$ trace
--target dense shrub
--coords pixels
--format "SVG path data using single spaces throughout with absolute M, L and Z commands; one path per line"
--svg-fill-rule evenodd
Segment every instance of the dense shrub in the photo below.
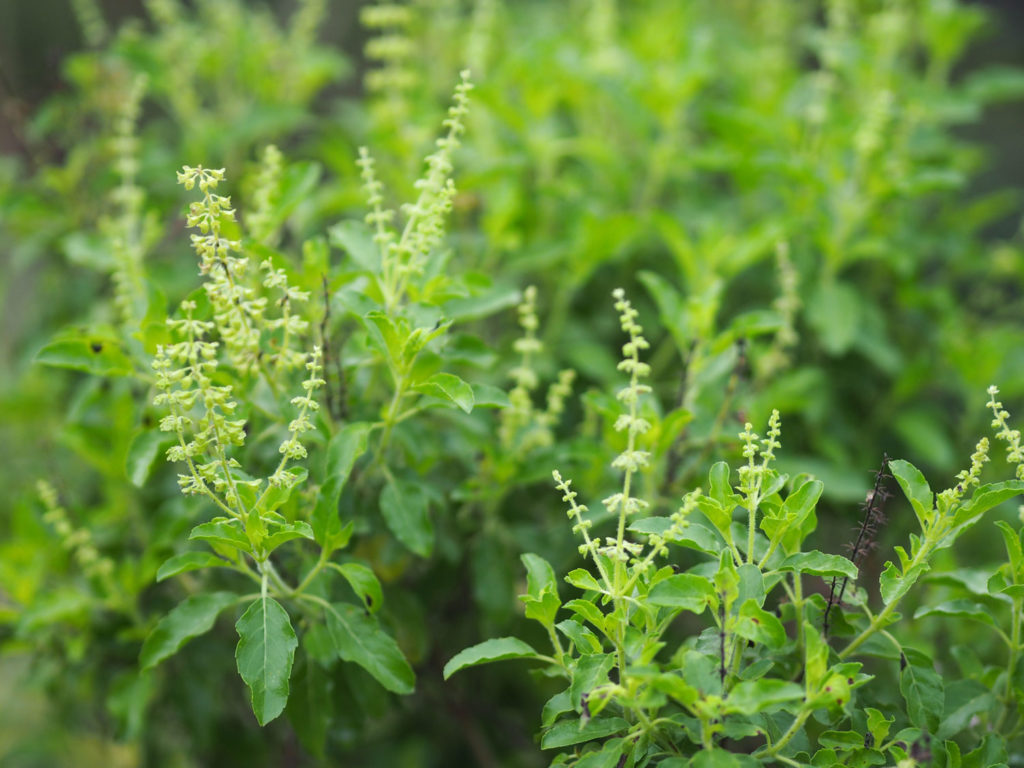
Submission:
M 65 88 L 16 129 L 26 150 L 0 161 L 0 238 L 5 253 L 1 463 L 9 502 L 0 521 L 0 643 L 13 690 L 42 692 L 47 715 L 0 732 L 0 756 L 12 765 L 279 765 L 283 764 L 672 766 L 677 765 L 994 765 L 1019 760 L 1024 559 L 1011 501 L 1022 489 L 1020 437 L 1002 403 L 1024 393 L 1020 243 L 994 241 L 991 226 L 1014 214 L 1015 193 L 970 191 L 986 157 L 955 129 L 979 120 L 986 105 L 1022 94 L 1020 72 L 957 68 L 988 22 L 979 9 L 947 0 L 794 0 L 378 3 L 362 8 L 365 48 L 339 53 L 318 42 L 329 4 L 302 0 L 286 16 L 231 0 L 147 0 L 146 16 L 113 30 L 92 0 L 73 2 L 87 48 L 64 61 Z M 452 674 L 469 666 L 515 657 L 542 662 L 530 679 L 511 663 Z

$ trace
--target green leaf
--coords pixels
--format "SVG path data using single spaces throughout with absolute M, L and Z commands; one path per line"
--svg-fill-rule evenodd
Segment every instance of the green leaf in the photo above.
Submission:
M 443 670 L 443 676 L 446 681 L 457 671 L 466 668 L 503 660 L 522 658 L 537 658 L 541 655 L 529 645 L 515 637 L 502 637 L 488 640 L 460 651 L 448 661 Z
M 577 711 L 581 710 L 583 696 L 590 693 L 594 688 L 609 683 L 609 672 L 615 664 L 615 657 L 611 654 L 596 653 L 594 654 L 584 654 L 579 657 L 571 671 L 570 700 Z
M 523 553 L 520 558 L 527 570 L 527 593 L 536 600 L 541 598 L 545 590 L 552 592 L 557 596 L 557 579 L 553 569 L 549 562 L 540 556 L 532 553 Z
M 648 595 L 648 602 L 654 605 L 673 607 L 699 614 L 703 612 L 707 606 L 715 597 L 715 591 L 711 581 L 705 577 L 692 574 L 676 574 L 656 584 Z
M 207 632 L 212 628 L 218 615 L 225 609 L 236 602 L 238 598 L 236 594 L 228 592 L 215 592 L 191 596 L 179 604 L 161 619 L 147 637 L 140 652 L 139 662 L 142 670 L 149 669 L 174 654 L 191 639 Z
M 156 430 L 141 430 L 134 436 L 128 450 L 125 462 L 125 473 L 133 485 L 138 488 L 144 487 L 158 458 L 172 445 L 175 439 L 172 435 Z
M 329 442 L 326 454 L 325 481 L 318 494 L 316 503 L 311 518 L 313 533 L 318 544 L 331 551 L 343 545 L 338 542 L 345 538 L 338 514 L 338 504 L 341 493 L 348 480 L 357 459 L 365 453 L 372 425 L 364 422 L 353 422 L 342 428 Z
M 888 464 L 889 470 L 896 479 L 915 512 L 922 528 L 926 526 L 933 513 L 934 495 L 922 473 L 915 467 L 908 462 L 901 460 L 890 460 Z
M 597 637 L 588 627 L 573 619 L 565 619 L 554 626 L 575 645 L 578 653 L 585 654 L 593 654 L 602 652 L 601 642 Z
M 474 393 L 473 388 L 459 377 L 449 373 L 436 373 L 427 380 L 412 387 L 415 391 L 451 402 L 468 414 L 472 411 L 474 404 Z
M 40 350 L 36 356 L 36 362 L 45 365 L 82 371 L 98 376 L 132 376 L 135 372 L 131 358 L 123 350 L 121 344 L 115 337 L 101 333 L 71 332 L 62 332 Z
M 901 575 L 896 567 L 891 561 L 887 561 L 879 578 L 880 593 L 885 605 L 889 605 L 901 599 L 914 585 L 918 580 L 930 567 L 927 563 L 920 563 L 912 567 L 905 575 Z
M 936 736 L 941 739 L 947 739 L 958 735 L 969 728 L 973 719 L 995 709 L 999 702 L 991 691 L 984 691 L 964 700 L 959 697 L 952 700 L 959 705 L 952 711 L 945 715 L 938 729 Z M 959 681 L 968 682 L 976 686 L 980 685 L 974 681 Z
M 356 663 L 367 671 L 387 690 L 400 694 L 410 694 L 415 688 L 415 675 L 394 639 L 383 631 L 374 617 L 366 615 L 359 607 L 345 603 L 333 603 L 325 613 L 328 630 L 336 651 L 342 660 Z
M 326 737 L 333 713 L 330 687 L 331 677 L 318 668 L 307 658 L 300 657 L 300 661 L 296 664 L 291 683 L 291 690 L 286 709 L 286 715 L 303 747 L 313 755 L 322 759 L 325 751 Z
M 331 564 L 346 580 L 369 612 L 374 613 L 380 609 L 382 602 L 382 592 L 380 584 L 372 570 L 358 563 L 351 562 L 339 565 Z
M 420 485 L 400 478 L 388 482 L 382 490 L 379 500 L 380 510 L 389 528 L 399 541 L 412 551 L 422 557 L 430 557 L 434 543 L 434 530 L 429 514 L 429 507 L 427 494 Z
M 474 407 L 505 408 L 510 406 L 511 402 L 506 392 L 497 387 L 484 384 L 472 384 L 473 391 Z
M 565 580 L 569 583 L 584 591 L 604 592 L 604 588 L 590 572 L 583 568 L 579 568 L 571 571 L 565 576 Z
M 565 604 L 565 608 L 572 611 L 584 620 L 589 622 L 603 634 L 606 634 L 606 626 L 605 615 L 598 606 L 586 599 L 574 599 Z
M 1013 573 L 1018 574 L 1024 573 L 1024 549 L 1022 549 L 1020 532 L 1004 521 L 999 520 L 995 524 L 1002 533 L 1007 552 L 1009 562 Z
M 807 298 L 805 315 L 810 325 L 816 332 L 825 351 L 832 356 L 837 356 L 846 352 L 856 339 L 862 323 L 862 300 L 853 286 L 832 281 L 823 284 Z
M 818 737 L 818 742 L 820 746 L 839 750 L 847 750 L 864 747 L 864 736 L 854 731 L 837 731 L 831 730 L 823 733 Z
M 914 619 L 930 616 L 938 615 L 970 619 L 991 625 L 996 625 L 989 609 L 978 603 L 964 599 L 955 599 L 935 605 L 922 605 L 914 613 Z
M 242 528 L 240 521 L 233 519 L 229 520 L 221 519 L 202 524 L 193 528 L 189 536 L 189 540 L 200 540 L 223 545 L 247 552 L 251 550 L 251 543 Z
M 213 554 L 206 552 L 186 552 L 171 557 L 160 566 L 156 575 L 156 581 L 161 582 L 173 576 L 183 573 L 209 567 L 225 567 L 230 564 Z
M 286 542 L 300 538 L 311 540 L 315 538 L 313 530 L 310 525 L 302 521 L 280 524 L 272 523 L 267 536 L 262 543 L 264 552 L 268 554 Z
M 793 571 L 803 573 L 809 573 L 824 577 L 832 577 L 856 579 L 858 575 L 858 569 L 850 560 L 842 556 L 826 554 L 815 550 L 789 555 L 776 570 L 783 571 Z
M 753 599 L 747 599 L 741 606 L 734 630 L 738 635 L 748 640 L 776 649 L 781 648 L 786 642 L 787 638 L 785 630 L 781 622 L 775 615 L 760 608 Z
M 346 252 L 361 269 L 375 273 L 379 272 L 381 260 L 379 246 L 373 241 L 373 233 L 364 222 L 356 220 L 346 220 L 328 228 L 328 241 L 334 246 Z
M 724 703 L 728 711 L 746 715 L 750 715 L 760 712 L 773 712 L 783 708 L 788 703 L 801 700 L 805 693 L 804 687 L 793 682 L 771 679 L 761 679 L 754 681 L 745 681 L 738 683 L 730 692 Z
M 907 714 L 913 726 L 935 733 L 944 707 L 944 688 L 942 678 L 935 672 L 931 660 L 922 653 L 907 647 L 904 651 L 906 662 L 900 675 L 900 690 L 907 703 Z
M 555 749 L 602 738 L 615 734 L 628 728 L 628 724 L 624 719 L 615 717 L 593 718 L 586 721 L 579 719 L 566 720 L 557 723 L 544 733 L 541 739 L 541 749 Z
M 970 499 L 956 511 L 952 524 L 938 545 L 938 549 L 950 546 L 960 534 L 975 524 L 986 512 L 1004 502 L 1024 493 L 1024 481 L 1014 480 L 1000 483 L 990 484 L 976 488 Z
M 867 716 L 867 726 L 874 739 L 874 744 L 879 745 L 884 743 L 890 730 L 891 726 L 895 720 L 894 716 L 886 717 L 880 710 L 872 708 L 866 708 L 865 712 Z
M 273 720 L 283 711 L 289 697 L 289 681 L 295 652 L 298 642 L 287 612 L 272 598 L 262 597 L 252 603 L 236 624 L 239 640 L 236 650 L 236 661 L 239 674 L 250 690 L 252 709 L 261 726 Z

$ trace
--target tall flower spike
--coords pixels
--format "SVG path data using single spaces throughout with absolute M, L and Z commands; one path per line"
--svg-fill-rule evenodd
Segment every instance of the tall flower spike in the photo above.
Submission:
M 636 320 L 638 313 L 625 297 L 625 292 L 620 288 L 613 292 L 614 306 L 620 315 L 620 325 L 629 338 L 622 348 L 623 357 L 617 368 L 630 374 L 629 384 L 617 393 L 617 399 L 625 405 L 626 412 L 619 416 L 615 424 L 616 431 L 625 431 L 627 435 L 627 446 L 612 462 L 612 467 L 623 471 L 622 491 L 602 500 L 609 513 L 618 516 L 618 526 L 615 544 L 615 559 L 619 562 L 626 560 L 625 530 L 627 517 L 647 507 L 646 502 L 631 495 L 634 474 L 648 465 L 649 453 L 637 449 L 637 438 L 650 430 L 650 424 L 639 416 L 639 402 L 641 397 L 651 391 L 650 387 L 640 383 L 641 378 L 647 377 L 651 371 L 649 365 L 640 361 L 640 352 L 650 346 L 642 334 L 643 329 Z
M 990 398 L 987 404 L 993 413 L 992 427 L 997 430 L 996 439 L 1006 442 L 1007 462 L 1016 465 L 1016 477 L 1024 480 L 1024 448 L 1021 444 L 1021 432 L 1015 429 L 1011 429 L 1009 425 L 1009 412 L 1004 409 L 1002 403 L 995 399 L 1000 390 L 994 384 L 987 389 Z

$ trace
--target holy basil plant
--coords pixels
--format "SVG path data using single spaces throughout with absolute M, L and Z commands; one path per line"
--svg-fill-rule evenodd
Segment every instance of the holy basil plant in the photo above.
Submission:
M 779 413 L 773 411 L 763 438 L 748 423 L 740 436 L 744 461 L 734 468 L 721 461 L 709 469 L 706 487 L 690 490 L 672 515 L 654 515 L 657 499 L 644 485 L 651 456 L 642 443 L 657 415 L 647 402 L 649 368 L 640 355 L 648 346 L 632 304 L 617 290 L 615 306 L 627 338 L 619 368 L 630 377 L 617 396 L 623 408 L 615 424 L 626 443 L 611 465 L 622 476 L 619 490 L 600 501 L 603 512 L 592 512 L 558 470 L 553 473 L 586 562 L 564 575 L 570 599 L 550 563 L 534 553 L 521 556 L 526 572 L 525 615 L 542 626 L 552 647 L 544 654 L 516 636 L 492 639 L 463 650 L 446 663 L 444 677 L 471 666 L 506 659 L 526 659 L 541 663 L 562 686 L 542 708 L 540 746 L 556 755 L 552 764 L 579 768 L 792 765 L 834 766 L 913 765 L 938 757 L 949 767 L 1003 763 L 1021 724 L 1018 708 L 1024 695 L 1018 663 L 1024 570 L 1020 529 L 999 520 L 1010 561 L 989 574 L 937 573 L 941 555 L 994 507 L 1024 492 L 1024 450 L 992 388 L 990 406 L 1017 478 L 983 485 L 980 476 L 991 446 L 985 437 L 952 487 L 936 493 L 913 464 L 888 459 L 878 471 L 850 557 L 810 548 L 823 483 L 809 475 L 781 475 L 774 466 L 781 431 Z M 970 618 L 986 624 L 1006 643 L 1007 663 L 970 679 L 946 682 L 930 651 L 899 639 L 900 609 L 919 582 L 939 578 L 952 582 L 963 597 L 917 609 L 916 617 Z M 916 516 L 919 529 L 883 568 L 875 590 L 858 563 L 884 521 L 886 482 L 894 478 Z M 612 536 L 599 536 L 594 530 L 610 525 Z M 1008 610 L 1009 634 L 998 625 Z

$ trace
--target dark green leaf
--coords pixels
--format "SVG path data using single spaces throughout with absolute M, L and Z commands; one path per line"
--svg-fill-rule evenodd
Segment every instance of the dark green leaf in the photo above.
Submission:
M 358 563 L 351 562 L 340 565 L 332 564 L 335 568 L 346 580 L 367 609 L 372 613 L 378 611 L 382 603 L 382 592 L 380 584 L 372 570 Z
M 237 601 L 238 596 L 229 592 L 215 592 L 191 596 L 180 603 L 160 620 L 146 639 L 141 650 L 139 659 L 140 667 L 144 670 L 152 667 L 174 654 L 191 639 L 207 632 L 212 628 L 218 615 L 225 609 Z
M 262 597 L 252 603 L 236 624 L 239 640 L 236 650 L 236 661 L 239 674 L 250 689 L 252 709 L 260 725 L 264 725 L 277 717 L 283 710 L 289 697 L 289 681 L 295 652 L 298 642 L 287 612 L 272 598 Z
M 502 637 L 488 640 L 465 649 L 461 651 L 448 661 L 443 670 L 443 676 L 446 680 L 454 673 L 465 668 L 502 660 L 522 658 L 537 658 L 539 655 L 531 646 L 515 637 Z
M 363 610 L 347 603 L 335 603 L 325 613 L 328 629 L 336 651 L 342 660 L 356 663 L 367 671 L 386 689 L 399 694 L 412 693 L 415 685 L 415 675 L 395 641 L 381 629 L 375 618 L 365 614 Z
M 412 551 L 422 557 L 430 557 L 434 543 L 434 530 L 429 514 L 429 507 L 427 494 L 419 484 L 399 478 L 385 484 L 379 499 L 380 510 L 388 526 L 397 539 Z
M 544 733 L 541 740 L 541 749 L 556 749 L 610 736 L 628 728 L 628 723 L 621 718 L 615 717 L 593 718 L 586 721 L 575 719 L 564 721 L 557 723 Z
M 346 425 L 333 437 L 328 445 L 325 472 L 325 481 L 319 492 L 311 520 L 314 535 L 317 542 L 326 549 L 331 550 L 344 545 L 337 543 L 343 538 L 341 522 L 338 516 L 338 504 L 341 493 L 350 475 L 356 461 L 367 449 L 368 437 L 372 429 L 371 423 L 355 422 Z

